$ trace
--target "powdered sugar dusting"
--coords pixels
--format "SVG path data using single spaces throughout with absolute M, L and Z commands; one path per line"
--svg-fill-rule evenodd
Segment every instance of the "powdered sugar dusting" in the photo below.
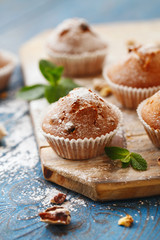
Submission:
M 93 30 L 84 19 L 80 18 L 74 18 L 72 19 L 68 19 L 63 22 L 53 31 L 48 40 L 48 44 L 47 45 L 52 52 L 56 53 L 65 54 L 72 54 L 70 55 L 77 54 L 82 54 L 88 52 L 94 52 L 97 50 L 105 50 L 107 46 L 105 42 L 102 40 L 100 38 Z
M 89 102 L 94 100 L 95 101 L 99 101 L 99 98 L 101 97 L 97 97 L 97 95 L 90 90 L 89 90 L 86 88 L 80 87 L 82 88 L 77 88 L 71 91 L 70 90 L 69 97 L 70 97 L 76 100 L 78 99 L 76 98 L 84 99 L 84 100 Z
M 147 54 L 153 53 L 157 53 L 155 52 L 160 51 L 160 47 L 157 45 L 149 44 L 147 44 L 142 46 L 138 49 L 139 53 L 145 54 L 149 53 Z
M 78 209 L 82 207 L 87 207 L 86 201 L 82 198 L 78 198 L 72 197 L 70 199 L 70 196 L 67 196 L 67 200 L 69 197 L 69 200 L 65 202 L 64 202 L 62 206 L 63 206 L 67 208 L 72 212 L 77 212 Z

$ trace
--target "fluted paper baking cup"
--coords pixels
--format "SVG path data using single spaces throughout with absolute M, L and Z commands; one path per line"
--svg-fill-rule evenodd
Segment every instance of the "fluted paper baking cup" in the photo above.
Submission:
M 109 145 L 113 137 L 117 132 L 119 128 L 122 123 L 122 115 L 121 111 L 117 107 L 112 104 L 109 103 L 110 106 L 114 111 L 118 118 L 118 124 L 116 128 L 112 131 L 111 132 L 101 136 L 94 139 L 93 138 L 75 139 L 69 140 L 71 139 L 50 135 L 52 134 L 46 133 L 42 130 L 42 133 L 52 148 L 60 157 L 68 159 L 76 160 L 89 159 L 100 155 L 104 153 L 104 146 Z
M 111 81 L 107 74 L 106 68 L 105 70 L 104 68 L 103 75 L 108 84 L 112 90 L 115 96 L 121 103 L 124 106 L 131 109 L 136 109 L 139 104 L 140 103 L 147 98 L 151 96 L 159 90 L 160 90 L 160 86 L 156 86 L 147 88 L 134 88 L 121 85 L 119 85 Z
M 152 142 L 156 147 L 160 148 L 160 130 L 158 129 L 154 129 L 149 126 L 143 119 L 141 115 L 141 112 L 142 108 L 148 99 L 145 100 L 139 104 L 138 108 L 137 109 L 137 113 L 140 120 L 143 125 L 146 132 L 148 136 Z
M 107 48 L 106 48 L 102 50 L 98 50 L 93 52 L 87 52 L 80 54 L 67 54 L 57 53 L 52 50 L 48 48 L 47 47 L 47 52 L 50 60 L 57 65 L 65 67 L 64 68 L 64 75 L 69 76 L 76 77 L 93 75 L 98 74 L 102 72 L 103 65 L 105 60 Z

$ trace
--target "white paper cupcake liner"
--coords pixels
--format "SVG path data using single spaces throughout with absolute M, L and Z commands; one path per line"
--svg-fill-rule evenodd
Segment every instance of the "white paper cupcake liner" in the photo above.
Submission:
M 14 54 L 4 50 L 0 49 L 0 55 L 2 55 L 2 56 L 7 63 L 5 64 L 4 65 L 4 66 L 0 68 L 0 91 L 6 88 L 9 82 L 9 80 L 13 71 L 15 67 L 18 62 L 17 58 Z
M 160 148 L 160 130 L 158 129 L 154 129 L 149 126 L 143 119 L 141 115 L 141 111 L 144 104 L 145 104 L 148 99 L 145 100 L 139 104 L 139 105 L 137 109 L 137 113 L 140 120 L 143 125 L 145 130 L 148 135 L 148 136 L 152 142 L 156 147 Z
M 121 85 L 116 84 L 111 81 L 107 74 L 106 68 L 105 70 L 104 68 L 103 75 L 108 84 L 112 90 L 118 101 L 120 101 L 123 106 L 132 109 L 136 109 L 139 104 L 140 103 L 147 98 L 151 96 L 159 90 L 160 90 L 160 86 L 156 86 L 147 88 L 134 88 Z
M 118 124 L 116 128 L 112 131 L 111 132 L 96 138 L 95 139 L 91 138 L 78 139 L 76 140 L 74 139 L 70 140 L 62 137 L 54 136 L 48 133 L 49 134 L 45 133 L 42 129 L 42 133 L 52 148 L 60 157 L 68 159 L 77 160 L 88 159 L 93 158 L 100 155 L 104 153 L 104 146 L 109 145 L 113 137 L 117 132 L 119 128 L 122 123 L 122 114 L 120 110 L 115 106 L 114 105 L 109 103 L 110 106 L 114 111 L 118 118 Z
M 64 75 L 74 77 L 88 76 L 98 74 L 102 72 L 103 65 L 105 60 L 107 49 L 106 47 L 104 50 L 99 50 L 92 52 L 88 52 L 80 54 L 67 54 L 57 53 L 52 50 L 48 47 L 47 50 L 48 55 L 50 60 L 57 65 L 65 67 L 64 68 Z

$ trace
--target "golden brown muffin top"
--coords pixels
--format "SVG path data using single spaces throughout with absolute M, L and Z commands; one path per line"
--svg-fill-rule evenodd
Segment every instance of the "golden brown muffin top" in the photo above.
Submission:
M 90 90 L 83 88 L 77 88 L 72 90 L 68 95 L 60 99 L 56 102 L 51 105 L 42 123 L 42 128 L 45 133 L 49 133 L 52 135 L 72 139 L 96 138 L 97 137 L 103 135 L 112 131 L 117 127 L 119 121 L 116 112 L 112 109 L 110 105 L 108 104 L 101 98 Z
M 143 106 L 141 111 L 141 115 L 143 119 L 151 128 L 156 129 L 160 129 L 160 91 L 159 91 L 153 95 L 153 96 L 149 98 Z
M 113 82 L 120 85 L 137 88 L 146 88 L 160 85 L 160 48 L 157 46 L 150 45 L 146 45 L 144 46 L 134 47 L 129 49 L 129 54 L 127 59 L 121 63 L 118 64 L 111 67 L 108 71 L 108 75 L 112 82 Z
M 84 19 L 78 18 L 74 18 L 72 19 L 68 19 L 61 23 L 53 32 L 50 37 L 48 41 L 48 45 L 47 46 L 53 51 L 58 53 L 77 54 L 81 54 L 87 52 L 92 52 L 105 49 L 107 47 L 106 43 L 102 41 L 99 37 L 92 29 Z

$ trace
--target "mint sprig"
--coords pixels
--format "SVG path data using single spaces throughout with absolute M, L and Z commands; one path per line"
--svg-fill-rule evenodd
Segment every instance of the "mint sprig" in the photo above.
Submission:
M 17 93 L 17 97 L 30 101 L 45 97 L 49 103 L 52 103 L 56 101 L 60 98 L 66 95 L 74 88 L 78 87 L 80 86 L 75 83 L 74 83 L 72 79 L 68 78 L 63 78 L 62 76 L 64 68 L 61 66 L 56 66 L 51 62 L 43 59 L 39 61 L 39 68 L 42 74 L 48 82 L 48 84 L 39 84 L 28 86 L 22 87 Z
M 131 165 L 134 169 L 138 170 L 143 171 L 147 170 L 147 163 L 145 159 L 139 154 L 137 153 L 131 152 L 128 150 L 124 148 L 116 147 L 105 147 L 105 152 L 108 157 L 114 160 L 118 159 L 121 160 L 122 166 L 122 168 L 125 168 Z
M 17 97 L 21 98 L 25 100 L 31 101 L 32 100 L 38 99 L 44 97 L 45 85 L 39 84 L 37 84 L 35 85 L 22 87 L 17 93 Z

